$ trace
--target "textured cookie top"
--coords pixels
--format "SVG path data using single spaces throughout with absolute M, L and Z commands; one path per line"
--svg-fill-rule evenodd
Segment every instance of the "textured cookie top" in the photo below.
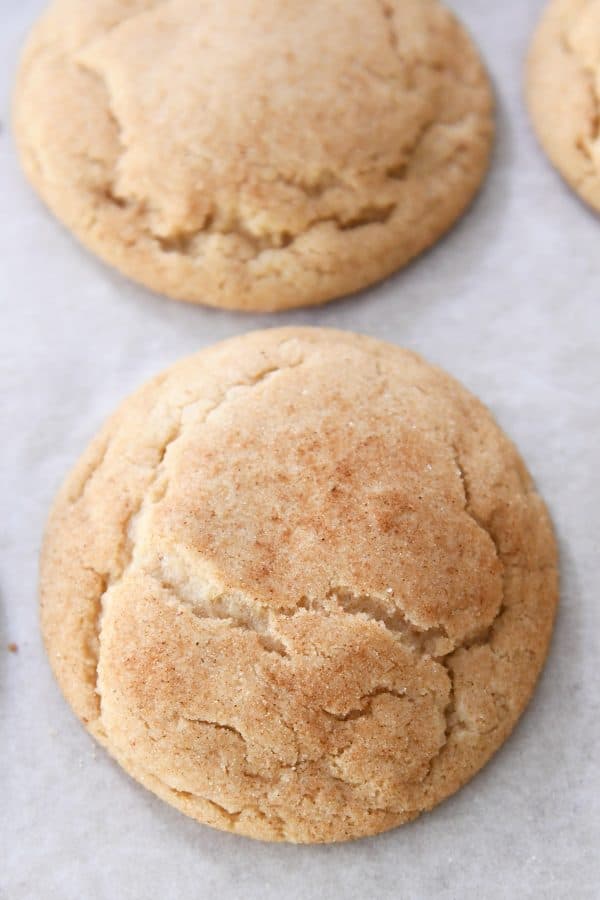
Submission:
M 361 287 L 389 273 L 434 241 L 464 209 L 483 177 L 492 134 L 490 88 L 477 54 L 459 23 L 434 0 L 162 0 L 56 0 L 34 30 L 24 54 L 16 96 L 16 130 L 27 173 L 56 214 L 99 254 L 134 278 L 177 298 L 223 306 L 265 309 L 316 303 Z
M 530 694 L 547 650 L 556 600 L 556 552 L 547 514 L 515 449 L 480 403 L 450 378 L 407 351 L 347 333 L 313 329 L 289 329 L 255 333 L 226 342 L 178 364 L 126 401 L 86 452 L 59 495 L 49 523 L 42 562 L 42 620 L 49 655 L 63 691 L 83 721 L 132 775 L 177 807 L 206 823 L 256 837 L 300 841 L 340 840 L 377 832 L 409 820 L 459 788 L 487 759 L 509 733 Z
M 528 72 L 528 99 L 534 125 L 544 148 L 552 161 L 572 187 L 593 207 L 600 211 L 600 0 L 552 0 L 544 14 L 535 36 L 530 53 Z

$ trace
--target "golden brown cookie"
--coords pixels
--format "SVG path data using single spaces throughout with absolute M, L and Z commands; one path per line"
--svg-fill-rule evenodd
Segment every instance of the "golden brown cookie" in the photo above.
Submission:
M 15 127 L 25 171 L 52 211 L 94 252 L 135 280 L 177 299 L 230 308 L 273 310 L 318 303 L 357 290 L 391 273 L 438 239 L 467 207 L 486 171 L 493 129 L 490 86 L 476 50 L 458 21 L 435 0 L 155 0 L 55 0 L 35 28 L 24 53 L 16 90 Z
M 541 143 L 552 162 L 571 186 L 596 210 L 600 210 L 600 2 L 596 0 L 552 0 L 545 11 L 532 43 L 528 66 L 527 93 L 533 123 Z
M 526 705 L 547 652 L 557 598 L 556 550 L 548 515 L 515 448 L 476 399 L 450 377 L 408 351 L 355 334 L 317 329 L 287 329 L 257 332 L 225 342 L 173 366 L 125 402 L 92 443 L 63 486 L 50 517 L 41 566 L 42 622 L 49 658 L 66 697 L 91 732 L 135 779 L 193 818 L 219 828 L 262 839 L 313 842 L 344 840 L 376 833 L 411 820 L 464 785 L 504 741 Z

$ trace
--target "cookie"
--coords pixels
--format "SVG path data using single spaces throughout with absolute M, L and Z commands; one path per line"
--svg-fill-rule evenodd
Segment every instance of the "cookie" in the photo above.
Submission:
M 22 59 L 15 99 L 15 129 L 25 172 L 50 208 L 92 251 L 136 281 L 174 298 L 221 307 L 265 311 L 319 303 L 360 289 L 390 274 L 437 240 L 464 211 L 479 186 L 487 167 L 493 128 L 490 86 L 476 50 L 458 21 L 435 0 L 225 0 L 198 3 L 187 0 L 54 0 L 30 37 Z
M 85 725 L 133 777 L 184 813 L 212 826 L 256 838 L 297 842 L 339 841 L 376 833 L 409 821 L 451 794 L 474 775 L 509 735 L 530 696 L 547 651 L 557 599 L 556 547 L 546 510 L 516 450 L 481 404 L 449 376 L 409 352 L 372 339 L 324 329 L 277 329 L 235 338 L 178 363 L 127 400 L 95 439 L 65 482 L 50 516 L 41 563 L 42 623 L 48 654 L 63 692 Z
M 592 207 L 600 212 L 600 4 L 595 0 L 552 0 L 543 16 L 533 40 L 528 63 L 527 88 L 528 101 L 533 124 L 543 148 L 554 165 L 574 190 Z

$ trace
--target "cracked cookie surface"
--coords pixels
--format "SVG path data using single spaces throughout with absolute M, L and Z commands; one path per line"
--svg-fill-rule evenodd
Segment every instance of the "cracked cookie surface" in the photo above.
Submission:
M 547 651 L 557 598 L 556 549 L 547 513 L 518 454 L 479 401 L 447 375 L 406 350 L 350 333 L 304 328 L 257 332 L 219 344 L 175 365 L 128 399 L 94 440 L 64 484 L 50 516 L 41 565 L 42 624 L 50 660 L 67 699 L 92 733 L 135 778 L 179 809 L 209 825 L 264 839 L 309 842 L 354 839 L 405 823 L 455 791 L 479 769 L 509 734 L 531 693 Z
M 51 209 L 90 249 L 134 279 L 174 298 L 224 307 L 263 310 L 314 304 L 357 290 L 391 273 L 438 239 L 467 207 L 487 168 L 493 128 L 490 86 L 476 50 L 460 24 L 435 0 L 208 0 L 200 4 L 195 0 L 55 0 L 32 33 L 22 59 L 15 101 L 15 128 L 25 172 Z
M 542 145 L 553 164 L 577 193 L 596 210 L 600 212 L 600 2 L 596 0 L 553 0 L 546 9 L 533 40 L 528 63 L 527 84 L 528 102 L 534 126 Z

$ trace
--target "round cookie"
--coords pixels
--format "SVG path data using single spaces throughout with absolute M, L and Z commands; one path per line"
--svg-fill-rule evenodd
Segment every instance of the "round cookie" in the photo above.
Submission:
M 552 0 L 546 9 L 533 40 L 528 63 L 527 86 L 528 101 L 532 120 L 540 141 L 551 161 L 567 181 L 588 204 L 600 211 L 600 2 L 596 0 Z
M 95 253 L 130 277 L 173 298 L 222 307 L 266 311 L 319 303 L 356 290 L 388 275 L 437 240 L 465 210 L 485 175 L 493 132 L 491 88 L 475 48 L 457 20 L 435 0 L 155 0 L 55 0 L 32 32 L 22 59 L 15 99 L 15 128 L 25 172 L 51 210 Z
M 111 418 L 67 479 L 51 512 L 41 564 L 42 624 L 49 657 L 64 694 L 90 731 L 133 777 L 180 810 L 208 825 L 262 839 L 313 842 L 345 840 L 376 833 L 411 820 L 458 789 L 484 764 L 510 733 L 530 696 L 547 651 L 557 599 L 556 547 L 546 510 L 516 450 L 480 402 L 447 375 L 409 352 L 372 339 L 324 329 L 285 329 L 247 334 L 183 360 L 142 388 Z

